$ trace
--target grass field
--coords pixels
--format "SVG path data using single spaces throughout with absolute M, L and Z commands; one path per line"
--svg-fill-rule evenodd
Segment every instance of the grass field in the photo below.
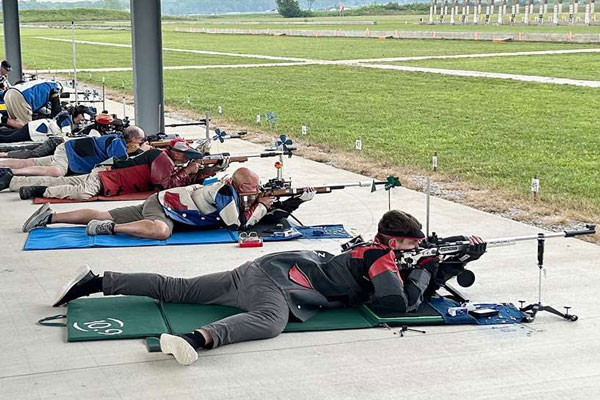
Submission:
M 302 138 L 312 143 L 352 153 L 355 138 L 364 142 L 363 157 L 401 166 L 413 166 L 426 174 L 433 151 L 439 152 L 441 171 L 457 179 L 526 198 L 531 177 L 539 173 L 543 186 L 542 199 L 549 203 L 594 215 L 600 213 L 599 124 L 597 117 L 598 89 L 487 79 L 364 69 L 346 66 L 306 66 L 298 67 L 165 71 L 165 105 L 201 113 L 222 106 L 225 111 L 223 118 L 240 126 L 260 128 L 253 123 L 257 113 L 277 111 L 277 130 L 298 138 L 301 125 L 309 125 L 310 133 Z M 169 31 L 175 24 L 168 24 L 163 35 L 164 47 L 173 48 L 333 60 L 589 48 L 598 46 L 554 43 L 499 43 L 471 41 L 379 40 L 338 38 L 314 38 L 192 34 Z M 453 68 L 597 80 L 599 56 L 595 54 L 508 57 L 402 62 L 398 64 Z M 70 30 L 26 28 L 22 35 L 24 61 L 28 66 L 62 68 L 72 67 L 69 43 L 49 42 L 36 37 L 70 38 Z M 78 44 L 78 67 L 110 67 L 130 65 L 130 49 Z M 164 51 L 165 65 L 193 65 L 267 62 L 262 59 L 202 55 Z M 105 77 L 107 86 L 117 90 L 132 91 L 132 72 L 82 74 L 81 79 L 97 84 Z M 77 30 L 77 40 L 126 44 L 130 43 L 130 32 Z
M 598 48 L 596 44 L 578 44 L 538 42 L 519 42 L 497 43 L 486 41 L 402 40 L 390 40 L 339 38 L 318 38 L 229 35 L 212 35 L 193 33 L 163 32 L 163 46 L 169 48 L 189 49 L 264 55 L 322 59 L 327 60 L 377 58 L 386 57 L 464 54 L 571 49 L 578 48 Z M 119 31 L 77 30 L 76 35 L 77 40 L 115 43 L 120 44 L 130 44 L 131 32 Z M 41 29 L 25 28 L 22 33 L 23 41 L 27 38 L 48 37 L 71 39 L 71 31 L 56 29 Z M 125 49 L 123 54 L 127 55 L 129 51 Z M 45 52 L 41 52 L 40 56 L 45 56 Z

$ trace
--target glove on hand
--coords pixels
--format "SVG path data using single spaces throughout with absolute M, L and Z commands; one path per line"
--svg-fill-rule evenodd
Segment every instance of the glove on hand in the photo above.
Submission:
M 316 193 L 315 189 L 312 187 L 308 187 L 306 188 L 305 188 L 303 193 L 298 198 L 304 202 L 305 202 L 309 201 L 313 199 Z
M 229 167 L 230 163 L 230 157 L 228 156 L 226 156 L 218 162 L 215 166 L 217 171 L 223 171 L 227 169 Z
M 421 259 L 417 264 L 418 267 L 426 270 L 430 273 L 432 277 L 436 276 L 439 265 L 439 258 L 435 257 L 428 257 Z
M 471 237 L 470 239 L 471 243 L 465 255 L 461 256 L 459 260 L 465 263 L 477 260 L 485 253 L 487 245 L 488 244 L 478 237 Z

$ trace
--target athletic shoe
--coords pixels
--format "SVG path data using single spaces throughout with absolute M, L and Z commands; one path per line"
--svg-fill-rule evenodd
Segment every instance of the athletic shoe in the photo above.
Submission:
M 51 208 L 49 203 L 44 204 L 27 219 L 24 224 L 22 228 L 23 232 L 29 232 L 35 228 L 41 227 L 45 227 L 50 221 L 51 217 L 54 212 Z
M 84 265 L 80 269 L 75 277 L 70 280 L 58 293 L 52 306 L 57 307 L 80 297 L 88 296 L 99 291 L 93 287 L 98 286 L 97 279 L 103 279 L 93 273 L 88 265 Z
M 8 188 L 13 177 L 12 171 L 9 169 L 3 169 L 3 173 L 0 176 L 0 191 L 5 189 Z
M 19 189 L 19 193 L 21 200 L 25 200 L 37 197 L 43 197 L 44 193 L 47 188 L 46 186 L 24 186 Z
M 86 232 L 89 236 L 104 235 L 114 235 L 114 228 L 115 222 L 108 220 L 92 220 L 87 223 Z
M 2 176 L 8 172 L 12 173 L 12 172 L 11 168 L 5 167 L 0 167 L 0 176 Z
M 160 339 L 160 345 L 162 353 L 167 354 L 172 354 L 178 363 L 184 365 L 190 365 L 198 360 L 198 353 L 183 337 L 169 334 L 161 334 Z

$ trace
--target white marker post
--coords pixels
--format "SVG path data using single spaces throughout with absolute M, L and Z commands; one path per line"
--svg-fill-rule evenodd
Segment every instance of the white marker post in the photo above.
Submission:
M 261 114 L 257 114 L 256 117 L 256 124 L 261 124 Z
M 356 150 L 361 151 L 362 151 L 362 146 L 363 148 L 362 141 L 361 139 L 356 139 L 355 144 L 355 146 Z
M 72 21 L 72 47 L 73 69 L 73 84 L 75 95 L 75 104 L 77 105 L 79 104 L 78 100 L 77 81 L 76 55 L 75 35 L 74 30 L 74 21 Z
M 218 106 L 218 114 L 221 114 L 219 115 L 223 114 L 223 110 L 222 106 Z
M 205 116 L 205 130 L 206 138 L 209 142 L 211 140 L 210 135 L 210 121 L 209 123 L 210 117 L 210 112 L 208 111 L 206 111 Z
M 536 175 L 532 178 L 531 183 L 531 191 L 533 194 L 533 199 L 536 200 L 538 199 L 540 188 L 540 181 L 538 175 Z
M 105 77 L 102 77 L 102 93 L 103 111 L 107 110 L 106 109 L 105 96 Z
M 308 133 L 308 127 L 305 125 L 304 124 L 301 128 L 301 132 L 304 136 L 305 135 Z
M 429 175 L 426 180 L 426 236 L 429 236 L 430 218 L 430 203 L 431 183 Z M 438 156 L 436 151 L 432 158 L 432 168 L 433 172 L 436 172 L 438 165 Z

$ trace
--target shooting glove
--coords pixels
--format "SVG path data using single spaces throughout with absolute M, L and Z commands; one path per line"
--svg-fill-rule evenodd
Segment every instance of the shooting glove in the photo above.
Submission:
M 307 187 L 299 197 L 299 199 L 305 202 L 309 201 L 313 199 L 316 193 L 314 188 L 310 187 Z
M 418 261 L 417 266 L 418 268 L 422 268 L 426 270 L 430 273 L 432 277 L 436 276 L 439 265 L 439 259 L 436 257 L 426 257 Z
M 470 245 L 465 255 L 461 257 L 460 256 L 460 261 L 464 262 L 465 263 L 477 260 L 478 259 L 485 253 L 487 245 L 487 243 L 483 242 L 485 243 L 474 244 Z
M 215 166 L 215 170 L 218 171 L 223 171 L 227 169 L 229 167 L 230 163 L 230 157 L 227 157 L 227 156 L 222 159 L 218 161 L 218 162 Z

